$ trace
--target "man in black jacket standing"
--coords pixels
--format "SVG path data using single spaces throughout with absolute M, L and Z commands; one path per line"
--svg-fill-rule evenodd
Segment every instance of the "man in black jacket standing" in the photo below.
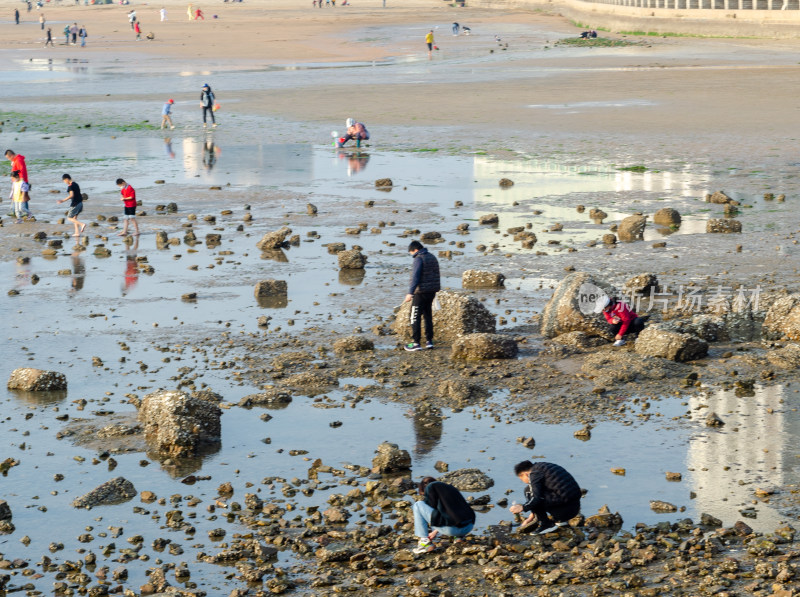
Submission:
M 419 494 L 425 496 L 423 500 L 415 502 L 412 508 L 414 516 L 415 533 L 419 539 L 418 546 L 412 552 L 419 554 L 430 552 L 435 549 L 433 541 L 439 534 L 454 537 L 464 537 L 472 530 L 476 518 L 474 512 L 458 489 L 446 483 L 437 481 L 432 477 L 426 477 L 419 483 Z
M 540 534 L 549 533 L 562 526 L 567 526 L 569 520 L 580 512 L 581 489 L 572 475 L 562 467 L 553 463 L 541 462 L 533 463 L 526 460 L 515 465 L 514 471 L 521 481 L 527 485 L 525 492 L 526 503 L 522 505 L 512 505 L 509 509 L 513 515 L 528 511 L 529 515 L 522 523 L 519 531 Z
M 406 351 L 414 351 L 423 350 L 421 343 L 421 319 L 424 319 L 426 342 L 425 348 L 433 349 L 433 322 L 432 305 L 436 294 L 440 289 L 440 277 L 438 260 L 418 241 L 413 241 L 409 244 L 408 252 L 414 258 L 409 291 L 403 302 L 411 302 L 411 321 L 413 341 L 404 347 Z

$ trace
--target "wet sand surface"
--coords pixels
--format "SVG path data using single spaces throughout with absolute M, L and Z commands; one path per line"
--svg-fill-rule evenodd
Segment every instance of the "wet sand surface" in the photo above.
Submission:
M 0 537 L 3 561 L 25 560 L 31 567 L 9 566 L 10 587 L 50 593 L 59 571 L 25 574 L 47 553 L 56 565 L 96 553 L 99 566 L 128 568 L 127 587 L 138 593 L 152 567 L 189 565 L 191 577 L 170 584 L 216 596 L 247 585 L 235 570 L 201 560 L 272 523 L 236 516 L 247 492 L 287 510 L 277 558 L 265 589 L 277 594 L 284 573 L 300 594 L 334 593 L 333 584 L 368 591 L 365 579 L 315 565 L 302 543 L 324 546 L 340 532 L 384 523 L 401 531 L 377 549 L 385 563 L 412 545 L 400 490 L 380 515 L 355 505 L 348 527 L 333 526 L 333 537 L 314 531 L 316 509 L 371 480 L 369 469 L 376 445 L 387 440 L 411 452 L 415 481 L 445 461 L 451 470 L 478 467 L 495 481 L 478 516 L 478 544 L 513 518 L 499 502 L 522 497 L 511 466 L 526 457 L 562 463 L 588 491 L 581 508 L 588 517 L 606 503 L 624 519 L 623 528 L 605 531 L 620 541 L 636 527 L 712 514 L 729 527 L 742 518 L 758 533 L 768 533 L 798 517 L 798 398 L 793 370 L 764 374 L 769 343 L 713 343 L 708 358 L 686 365 L 673 379 L 609 383 L 581 373 L 588 351 L 565 350 L 538 334 L 539 314 L 566 270 L 588 271 L 619 286 L 632 275 L 652 271 L 671 291 L 694 284 L 710 297 L 717 288 L 761 288 L 765 299 L 797 288 L 797 139 L 786 134 L 797 126 L 795 42 L 658 38 L 619 48 L 574 48 L 553 45 L 558 38 L 577 35 L 574 27 L 552 15 L 434 7 L 339 9 L 327 20 L 307 11 L 224 7 L 217 22 L 175 22 L 151 43 L 132 43 L 122 7 L 48 9 L 53 26 L 77 18 L 91 30 L 90 47 L 43 50 L 12 24 L 2 23 L 2 144 L 28 156 L 35 221 L 18 224 L 4 214 L 0 245 L 0 295 L 7 339 L 0 349 L 4 375 L 24 365 L 63 372 L 70 388 L 62 393 L 3 391 L 2 459 L 19 460 L 1 480 L 16 530 Z M 498 319 L 498 332 L 521 341 L 519 360 L 457 364 L 444 344 L 431 352 L 405 354 L 396 335 L 373 335 L 373 326 L 386 327 L 406 291 L 409 241 L 434 230 L 444 238 L 430 249 L 440 256 L 444 288 L 459 290 L 464 269 L 501 271 L 506 289 L 471 291 Z M 213 390 L 223 397 L 221 444 L 190 460 L 175 459 L 147 450 L 140 433 L 103 442 L 93 436 L 111 421 L 135 426 L 135 401 L 156 389 Z M 77 510 L 71 500 L 117 475 L 165 500 Z M 664 206 L 679 210 L 684 218 L 677 230 L 648 224 L 643 241 L 604 246 L 600 237 L 634 211 L 650 215 Z M 86 194 L 87 240 L 75 243 L 63 218 L 61 172 L 70 172 Z M 130 181 L 142 202 L 139 241 L 117 237 L 121 207 L 114 179 Z M 741 203 L 742 234 L 705 234 L 707 219 L 722 217 L 723 208 L 702 199 L 720 188 Z M 374 138 L 360 150 L 331 148 L 331 135 L 351 113 L 367 124 Z M 380 594 L 406 594 L 405 577 L 417 571 L 436 594 L 445 594 L 424 564 L 397 562 Z M 201 129 L 196 95 L 207 80 L 219 94 L 219 129 Z M 340 272 L 327 243 L 358 245 L 369 259 L 363 272 Z M 283 408 L 241 408 L 241 397 L 275 387 L 293 394 Z M 447 379 L 476 382 L 487 392 L 481 398 L 454 402 L 437 389 Z M 333 341 L 353 333 L 371 337 L 376 350 L 346 356 L 332 353 Z M 258 280 L 287 280 L 287 302 L 259 303 L 252 293 Z M 255 242 L 285 224 L 299 239 L 283 249 L 262 253 Z M 452 594 L 483 594 L 494 590 L 484 564 L 467 553 L 465 566 L 490 584 L 466 585 Z M 330 386 L 291 387 L 286 378 L 308 372 L 331 375 Z M 157 130 L 160 105 L 175 97 L 175 131 Z M 441 49 L 429 63 L 418 42 L 435 25 Z M 538 235 L 534 248 L 524 249 L 507 229 L 522 226 Z M 304 496 L 316 458 L 332 468 Z M 193 528 L 165 526 L 166 512 L 181 509 Z M 446 35 L 454 18 L 474 28 L 472 37 Z M 548 540 L 525 540 L 525 549 L 561 551 Z M 213 509 L 223 482 L 232 482 L 234 496 Z M 711 410 L 726 418 L 721 430 L 702 424 Z M 650 500 L 674 503 L 677 512 L 654 512 Z M 388 176 L 395 183 L 390 193 L 375 189 L 374 180 Z M 670 589 L 651 569 L 647 588 Z M 572 435 L 587 424 L 593 426 L 588 442 Z M 499 214 L 495 227 L 477 223 L 487 213 Z M 168 549 L 149 549 L 162 536 L 173 540 Z M 591 207 L 608 213 L 603 222 L 589 219 Z M 158 230 L 177 242 L 158 248 Z M 766 192 L 786 195 L 785 203 L 763 199 Z M 744 394 L 733 381 L 757 380 Z M 263 34 L 265 45 L 236 43 Z M 516 441 L 522 436 L 536 438 L 531 450 Z M 699 375 L 698 387 L 683 382 L 691 372 Z M 667 471 L 682 473 L 681 482 L 666 481 Z M 176 21 L 186 8 L 167 4 Z M 205 242 L 207 233 L 221 235 L 220 244 Z M 176 213 L 155 209 L 174 201 Z M 182 240 L 191 228 L 198 243 Z

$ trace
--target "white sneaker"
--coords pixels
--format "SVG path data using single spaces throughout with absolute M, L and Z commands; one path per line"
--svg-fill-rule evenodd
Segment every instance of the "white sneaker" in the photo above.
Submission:
M 613 345 L 619 347 L 619 346 L 623 346 L 626 344 L 626 340 L 622 339 L 621 339 L 614 341 Z
M 417 547 L 412 550 L 412 553 L 417 554 L 422 554 L 430 552 L 434 550 L 435 546 L 430 540 L 426 539 L 420 539 Z

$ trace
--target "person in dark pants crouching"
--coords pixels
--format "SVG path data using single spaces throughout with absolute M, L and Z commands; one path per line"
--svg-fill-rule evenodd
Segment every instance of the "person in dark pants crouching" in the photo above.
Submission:
M 581 489 L 572 475 L 562 467 L 554 463 L 542 462 L 533 463 L 526 460 L 515 465 L 514 472 L 523 483 L 527 484 L 525 491 L 526 502 L 522 505 L 515 504 L 508 509 L 514 514 L 525 512 L 530 514 L 523 522 L 519 531 L 543 534 L 551 532 L 562 526 L 567 526 L 570 519 L 578 515 L 580 510 Z
M 424 320 L 426 343 L 425 348 L 432 350 L 434 333 L 432 307 L 436 294 L 440 289 L 440 277 L 438 260 L 418 241 L 413 241 L 409 244 L 408 252 L 414 259 L 409 290 L 403 302 L 411 302 L 411 311 L 410 320 L 412 328 L 412 337 L 413 341 L 404 347 L 406 351 L 424 350 L 421 344 L 421 320 Z

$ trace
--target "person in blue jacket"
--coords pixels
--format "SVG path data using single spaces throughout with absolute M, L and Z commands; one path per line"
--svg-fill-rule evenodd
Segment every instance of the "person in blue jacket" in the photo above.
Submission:
M 421 321 L 424 320 L 426 343 L 425 348 L 432 349 L 434 335 L 432 307 L 436 294 L 440 289 L 440 276 L 438 260 L 420 242 L 415 240 L 409 244 L 408 251 L 413 259 L 413 265 L 409 290 L 403 302 L 411 302 L 410 322 L 412 327 L 412 342 L 404 346 L 406 351 L 414 351 L 423 350 L 421 343 Z

